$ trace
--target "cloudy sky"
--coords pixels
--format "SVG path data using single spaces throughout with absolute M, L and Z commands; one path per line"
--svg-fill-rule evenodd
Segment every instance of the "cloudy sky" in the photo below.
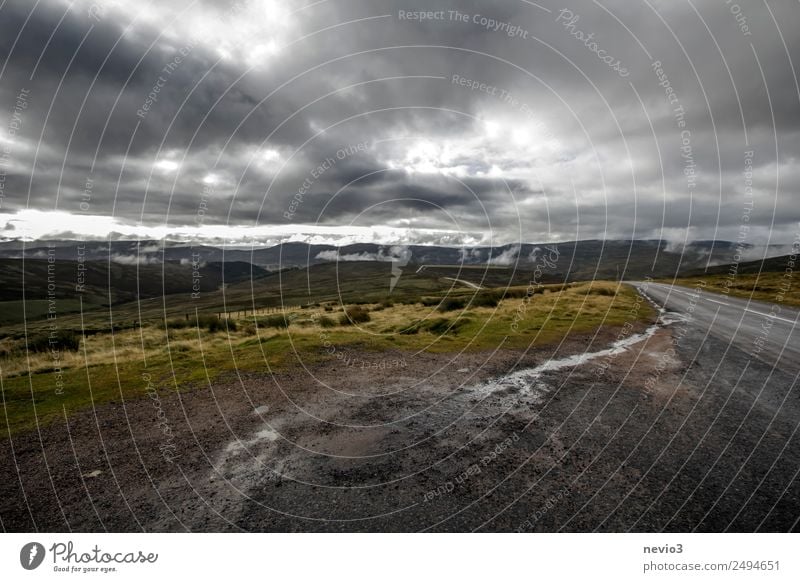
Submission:
M 790 243 L 800 234 L 800 93 L 795 65 L 800 62 L 800 4 L 789 0 L 759 2 L 623 0 L 594 2 L 325 0 L 292 2 L 277 0 L 167 0 L 132 2 L 96 0 L 8 0 L 0 4 L 0 226 L 2 239 L 54 237 L 142 237 L 268 244 L 281 241 L 483 244 L 595 238 L 738 239 L 753 243 Z

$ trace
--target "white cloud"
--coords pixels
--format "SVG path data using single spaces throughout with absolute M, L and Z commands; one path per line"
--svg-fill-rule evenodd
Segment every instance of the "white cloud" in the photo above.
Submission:
M 356 262 L 361 261 L 384 262 L 392 262 L 402 266 L 406 265 L 410 261 L 412 254 L 409 248 L 403 245 L 394 245 L 387 250 L 381 247 L 376 253 L 362 253 L 340 254 L 337 250 L 323 251 L 317 254 L 315 258 L 322 260 L 331 261 Z
M 141 265 L 160 264 L 160 261 L 156 258 L 143 255 L 134 255 L 112 254 L 110 258 L 110 261 L 115 263 L 127 265 L 135 265 L 137 264 Z
M 41 239 L 75 238 L 75 232 L 87 239 L 140 240 L 165 240 L 220 245 L 272 245 L 284 242 L 307 242 L 313 244 L 346 245 L 360 243 L 372 243 L 401 246 L 410 244 L 471 245 L 479 244 L 490 236 L 486 233 L 437 229 L 423 229 L 395 228 L 387 226 L 349 226 L 296 224 L 247 226 L 243 225 L 208 224 L 200 226 L 172 225 L 148 225 L 134 224 L 107 216 L 91 215 L 79 215 L 61 211 L 44 211 L 29 209 L 10 214 L 0 214 L 0 235 L 6 239 L 36 240 Z M 390 250 L 387 260 L 399 254 Z
M 493 265 L 500 265 L 505 266 L 512 265 L 517 259 L 520 252 L 520 247 L 518 244 L 507 249 L 500 254 L 489 259 L 488 264 Z

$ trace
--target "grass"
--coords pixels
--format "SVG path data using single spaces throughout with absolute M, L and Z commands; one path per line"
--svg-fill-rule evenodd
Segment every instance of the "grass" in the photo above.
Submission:
M 50 306 L 50 302 L 45 299 L 40 300 L 16 301 L 3 301 L 0 305 L 0 326 L 18 324 L 26 319 L 30 321 L 46 321 Z M 77 299 L 59 299 L 57 305 L 59 315 L 80 313 L 81 302 Z M 103 304 L 96 297 L 86 298 L 83 304 L 84 310 L 95 309 Z
M 689 287 L 693 287 L 702 282 L 706 283 L 706 290 L 732 296 L 765 302 L 796 307 L 800 307 L 800 273 L 785 272 L 741 273 L 732 278 L 727 275 L 718 274 L 660 281 L 669 284 L 676 284 Z
M 237 331 L 237 324 L 236 320 L 230 319 L 222 319 L 214 315 L 202 314 L 197 314 L 196 316 L 177 318 L 167 320 L 166 325 L 167 329 L 173 329 L 200 328 L 212 333 L 223 331 Z
M 324 315 L 320 315 L 317 320 L 318 325 L 323 328 L 331 328 L 336 326 L 337 322 L 332 318 Z
M 284 329 L 289 327 L 290 321 L 288 317 L 284 314 L 279 314 L 275 315 L 271 315 L 267 317 L 257 319 L 258 325 L 265 328 L 282 328 Z
M 365 323 L 371 321 L 371 316 L 367 309 L 359 305 L 347 308 L 339 318 L 339 323 L 344 326 L 349 325 L 353 325 Z
M 324 363 L 332 357 L 322 343 L 363 350 L 446 353 L 460 350 L 477 351 L 503 347 L 517 349 L 554 342 L 571 333 L 595 331 L 601 325 L 618 326 L 628 321 L 635 302 L 635 290 L 611 282 L 546 286 L 529 295 L 525 287 L 511 288 L 505 299 L 486 293 L 493 300 L 476 305 L 474 290 L 459 290 L 467 299 L 462 307 L 442 314 L 435 306 L 425 306 L 420 302 L 377 302 L 361 306 L 349 305 L 339 314 L 349 322 L 358 319 L 358 325 L 337 325 L 324 304 L 268 317 L 221 320 L 221 330 L 201 316 L 200 325 L 156 324 L 80 337 L 79 351 L 61 351 L 56 362 L 50 352 L 27 352 L 23 338 L 6 337 L 0 341 L 0 374 L 3 403 L 10 433 L 16 433 L 74 412 L 95 405 L 145 397 L 147 383 L 141 379 L 145 371 L 160 390 L 188 390 L 233 377 L 235 373 L 262 374 L 292 370 L 299 361 L 309 364 Z M 640 316 L 652 319 L 653 313 L 641 311 Z M 63 381 L 63 392 L 57 391 L 57 380 Z M 437 306 L 446 297 L 439 296 Z
M 43 352 L 51 352 L 52 350 L 77 351 L 80 346 L 80 336 L 72 331 L 64 330 L 57 330 L 51 334 L 39 334 L 28 338 L 27 342 L 28 350 L 32 352 L 42 353 Z
M 467 298 L 457 297 L 448 297 L 440 302 L 437 308 L 438 311 L 443 312 L 458 310 L 462 309 L 466 306 L 467 302 Z
M 87 304 L 89 297 L 84 297 L 84 314 L 75 313 L 76 307 L 59 299 L 58 321 L 61 328 L 82 331 L 105 333 L 109 331 L 109 314 L 113 311 L 115 326 L 130 327 L 159 323 L 167 320 L 193 318 L 195 312 L 214 317 L 225 311 L 240 320 L 246 316 L 253 317 L 253 309 L 258 310 L 258 317 L 279 310 L 293 311 L 308 305 L 324 305 L 323 309 L 331 314 L 341 310 L 341 305 L 371 305 L 416 302 L 422 295 L 437 295 L 436 304 L 441 300 L 441 294 L 453 286 L 452 282 L 427 273 L 416 274 L 413 269 L 408 269 L 397 282 L 396 286 L 390 292 L 391 264 L 378 262 L 346 263 L 316 265 L 308 269 L 291 269 L 253 280 L 230 284 L 223 290 L 203 291 L 196 300 L 181 292 L 156 298 L 144 296 L 138 301 L 118 302 L 128 296 L 121 292 L 111 298 L 113 309 L 98 303 Z M 7 317 L 0 332 L 0 336 L 22 337 L 24 331 L 47 331 L 46 302 L 36 306 L 37 317 L 29 317 L 23 324 L 20 310 L 2 311 Z M 73 283 L 70 291 L 65 288 L 63 294 L 74 293 L 74 281 L 65 277 Z M 104 305 L 110 298 L 97 295 Z M 10 273 L 9 281 L 16 280 L 18 274 Z M 152 277 L 148 277 L 148 286 L 153 287 Z M 12 302 L 0 302 L 0 309 Z M 174 279 L 171 274 L 166 279 Z

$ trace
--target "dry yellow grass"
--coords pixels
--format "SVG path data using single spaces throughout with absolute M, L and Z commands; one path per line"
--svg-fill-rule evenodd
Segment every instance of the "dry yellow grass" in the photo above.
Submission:
M 472 320 L 475 331 L 485 336 L 478 345 L 484 345 L 508 334 L 508 327 L 516 320 L 522 333 L 539 331 L 546 323 L 559 328 L 581 319 L 591 320 L 593 325 L 603 323 L 616 324 L 624 296 L 618 295 L 616 283 L 595 282 L 571 286 L 563 291 L 547 291 L 528 298 L 504 299 L 497 308 L 479 307 L 442 313 L 421 304 L 398 304 L 380 309 L 379 304 L 364 305 L 370 312 L 371 321 L 355 326 L 320 327 L 318 323 L 320 317 L 337 318 L 340 313 L 323 311 L 322 307 L 286 313 L 291 323 L 288 331 L 280 331 L 255 324 L 252 318 L 239 318 L 237 331 L 210 333 L 202 329 L 198 336 L 197 328 L 169 329 L 169 349 L 171 353 L 199 353 L 202 345 L 203 352 L 211 353 L 242 344 L 258 333 L 261 338 L 283 333 L 313 341 L 315 336 L 335 334 L 339 342 L 391 337 L 414 322 L 445 318 L 453 320 L 466 316 Z M 114 365 L 163 355 L 168 344 L 164 329 L 151 327 L 87 336 L 82 341 L 78 352 L 61 351 L 59 355 L 61 369 L 70 369 L 101 365 Z M 6 378 L 31 373 L 39 373 L 54 369 L 54 357 L 49 353 L 26 352 L 23 340 L 6 339 L 0 345 L 0 372 Z
M 123 394 L 125 398 L 141 397 L 141 375 L 145 370 L 164 389 L 185 389 L 209 383 L 234 372 L 267 373 L 297 365 L 298 358 L 306 363 L 327 361 L 332 357 L 324 345 L 367 350 L 423 350 L 434 352 L 493 349 L 502 344 L 505 348 L 522 348 L 557 341 L 571 333 L 592 331 L 602 325 L 620 325 L 633 319 L 653 317 L 646 309 L 633 312 L 636 294 L 630 287 L 604 282 L 537 289 L 537 294 L 526 297 L 524 288 L 515 289 L 516 298 L 503 299 L 497 308 L 479 307 L 441 312 L 424 304 L 368 305 L 370 321 L 357 325 L 338 325 L 341 309 L 327 312 L 322 308 L 297 310 L 289 313 L 290 327 L 267 327 L 244 317 L 236 321 L 236 331 L 211 331 L 189 327 L 168 330 L 152 326 L 84 337 L 78 352 L 62 352 L 57 364 L 49 353 L 26 353 L 23 340 L 4 339 L 0 346 L 0 373 L 3 379 L 6 414 L 11 432 L 30 427 L 32 422 L 62 416 L 65 408 L 70 411 L 112 400 Z M 63 384 L 69 388 L 61 395 L 54 391 L 55 366 L 60 365 Z M 329 317 L 332 325 L 322 328 L 320 318 Z M 35 393 L 36 414 L 32 407 L 31 393 Z

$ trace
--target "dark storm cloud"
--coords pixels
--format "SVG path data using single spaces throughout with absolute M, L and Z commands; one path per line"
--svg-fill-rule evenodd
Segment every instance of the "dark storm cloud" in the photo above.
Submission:
M 796 201 L 800 177 L 794 168 L 800 139 L 800 103 L 794 64 L 800 60 L 800 34 L 789 24 L 799 15 L 796 4 L 744 5 L 737 12 L 720 2 L 590 2 L 548 3 L 461 1 L 415 4 L 399 0 L 328 1 L 304 8 L 289 3 L 254 0 L 229 3 L 174 1 L 139 7 L 116 4 L 46 0 L 33 9 L 29 2 L 6 2 L 0 12 L 0 58 L 4 63 L 0 99 L 4 119 L 12 113 L 19 90 L 30 89 L 30 99 L 10 150 L 2 213 L 29 207 L 115 217 L 122 223 L 189 225 L 382 225 L 483 232 L 503 240 L 538 240 L 550 235 L 566 238 L 676 236 L 736 238 L 747 199 L 746 152 L 752 151 L 753 207 L 750 236 L 792 237 L 800 218 Z M 433 11 L 435 18 L 419 21 L 400 15 L 419 10 Z

